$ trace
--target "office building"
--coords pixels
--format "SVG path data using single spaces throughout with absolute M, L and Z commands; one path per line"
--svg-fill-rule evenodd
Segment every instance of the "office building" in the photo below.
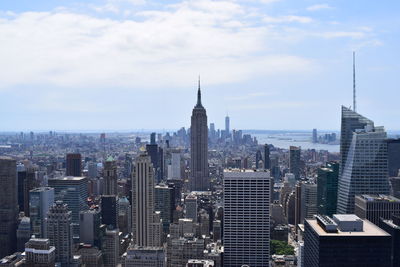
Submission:
M 15 252 L 16 246 L 16 233 L 18 214 L 19 209 L 18 207 L 17 190 L 16 161 L 8 157 L 0 157 L 0 249 L 0 259 Z
M 289 155 L 289 169 L 290 173 L 294 174 L 296 178 L 296 180 L 299 180 L 300 178 L 300 161 L 301 151 L 300 147 L 292 146 L 290 146 Z
M 104 163 L 103 178 L 104 176 L 104 187 L 103 194 L 106 195 L 118 195 L 118 186 L 117 181 L 118 183 L 117 169 L 117 165 L 115 160 L 111 157 L 109 157 Z
M 302 208 L 301 199 L 302 201 L 302 190 L 301 183 L 297 183 L 295 187 L 294 197 L 295 201 L 294 205 L 295 213 L 294 220 L 296 228 L 298 224 L 302 224 L 301 218 L 302 216 L 301 212 Z
M 122 266 L 125 267 L 165 267 L 166 265 L 165 251 L 161 248 L 151 247 L 141 247 L 133 246 L 128 248 L 128 249 L 122 258 Z
M 119 213 L 118 215 L 119 208 L 118 205 L 119 204 L 118 199 L 118 197 L 114 195 L 104 195 L 102 196 L 101 197 L 101 212 L 102 224 L 108 225 L 112 225 L 112 228 L 118 228 L 119 223 L 118 222 Z
M 301 206 L 300 219 L 300 223 L 303 223 L 304 219 L 311 219 L 315 215 L 318 213 L 317 202 L 317 186 L 316 184 L 306 183 L 301 183 Z
M 269 266 L 270 220 L 270 211 L 269 213 L 271 192 L 269 172 L 239 171 L 224 171 L 224 214 L 223 227 L 224 257 L 224 265 L 232 267 L 240 267 L 243 265 L 248 265 L 254 267 Z
M 61 266 L 69 266 L 73 261 L 73 247 L 72 224 L 72 212 L 68 208 L 67 204 L 66 204 L 61 201 L 56 201 L 56 203 L 51 206 L 48 213 L 47 224 L 47 235 L 50 242 L 50 246 L 54 246 L 56 248 L 55 253 L 55 261 L 61 263 Z
M 40 187 L 34 189 L 30 191 L 30 219 L 32 230 L 32 235 L 35 235 L 36 238 L 45 238 L 46 236 L 45 229 L 46 231 L 46 222 L 47 214 L 54 202 L 54 189 L 49 187 Z
M 182 179 L 182 176 L 181 171 L 182 173 L 181 166 L 181 154 L 179 150 L 175 150 L 171 152 L 171 168 L 169 172 L 168 173 L 168 179 Z
M 383 219 L 380 222 L 379 227 L 391 235 L 392 239 L 391 261 L 391 265 L 388 266 L 392 267 L 396 267 L 400 266 L 400 252 L 399 254 L 400 248 L 400 216 L 398 215 L 393 215 L 391 219 L 387 220 Z
M 264 169 L 270 169 L 270 151 L 269 146 L 270 145 L 266 144 L 264 146 Z
M 201 260 L 191 259 L 191 261 L 190 259 L 186 265 L 186 267 L 214 267 L 214 261 L 210 260 Z
M 69 209 L 72 213 L 73 233 L 74 237 L 79 238 L 79 216 L 80 212 L 88 209 L 87 201 L 88 195 L 88 183 L 87 178 L 83 177 L 78 177 L 66 176 L 68 177 L 63 177 L 51 179 L 48 180 L 48 186 L 54 188 L 55 198 L 56 200 L 60 200 L 67 204 Z
M 169 226 L 173 221 L 173 212 L 176 208 L 175 205 L 174 188 L 170 187 L 169 186 L 164 184 L 160 184 L 155 186 L 155 209 L 156 211 L 160 211 L 160 215 L 162 220 L 164 234 L 169 232 Z
M 133 244 L 139 246 L 160 246 L 161 242 L 162 224 L 159 217 L 155 212 L 154 178 L 154 170 L 150 158 L 147 154 L 141 154 L 136 159 L 136 163 L 133 177 L 132 178 L 132 224 Z
M 56 250 L 54 246 L 51 246 L 49 239 L 37 238 L 31 238 L 25 245 L 25 256 L 26 266 L 33 267 L 55 267 L 55 260 L 56 256 L 55 251 Z
M 21 218 L 18 226 L 16 236 L 17 234 L 17 251 L 19 252 L 23 252 L 25 248 L 25 243 L 28 242 L 31 236 L 32 230 L 31 232 L 31 227 L 30 218 L 28 217 L 23 217 Z
M 342 167 L 338 185 L 338 193 L 337 212 L 343 214 L 354 213 L 354 203 L 355 195 L 364 194 L 389 194 L 389 188 L 387 150 L 386 133 L 382 127 L 374 127 L 372 121 L 368 121 L 368 124 L 363 128 L 357 128 L 353 130 L 351 136 L 344 135 L 343 138 L 349 138 L 349 142 L 341 144 L 343 147 L 343 153 L 348 153 L 345 157 L 345 162 L 342 154 Z M 342 126 L 343 128 L 343 120 L 347 121 L 345 116 L 349 116 L 356 121 L 367 120 L 353 111 L 344 109 L 342 111 Z M 349 121 L 349 124 L 353 123 L 354 121 Z
M 400 176 L 398 177 L 391 177 L 389 178 L 390 182 L 391 190 L 391 195 L 397 198 L 400 198 Z
M 80 236 L 79 234 L 80 239 L 80 243 L 88 244 L 94 246 L 100 247 L 100 233 L 101 217 L 100 212 L 96 209 L 92 209 L 88 210 L 82 211 L 80 213 Z
M 331 216 L 336 213 L 337 201 L 338 186 L 339 170 L 339 164 L 335 162 L 328 162 L 325 167 L 319 168 L 317 172 L 317 205 L 319 214 Z
M 362 219 L 366 219 L 378 226 L 381 218 L 389 221 L 392 217 L 392 215 L 396 215 L 400 214 L 400 200 L 392 196 L 388 195 L 380 195 L 365 194 L 361 195 L 356 195 L 355 200 L 355 214 Z
M 129 201 L 126 197 L 122 197 L 118 199 L 118 227 L 121 232 L 125 234 L 130 233 L 132 228 L 132 211 L 131 206 Z
M 185 234 L 184 237 L 173 239 L 170 242 L 167 249 L 168 249 L 167 266 L 170 267 L 186 266 L 186 265 L 190 259 L 203 259 L 204 255 L 205 245 L 204 239 L 197 238 L 192 234 Z M 230 264 L 226 266 L 231 266 Z
M 189 194 L 185 199 L 185 218 L 186 218 L 192 219 L 193 222 L 197 222 L 197 212 L 198 208 L 197 197 L 195 194 Z
M 363 220 L 352 214 L 345 215 L 333 215 L 333 219 L 327 216 L 320 215 L 313 219 L 305 219 L 304 246 L 304 266 L 311 267 L 334 267 L 341 266 L 364 267 L 390 266 L 391 258 L 391 236 L 387 233 L 369 221 Z
M 262 160 L 262 155 L 260 150 L 257 150 L 256 152 L 255 161 L 255 165 L 256 169 L 258 169 L 263 168 L 262 163 L 263 165 Z
M 30 166 L 26 167 L 24 165 L 20 165 L 17 167 L 21 166 L 17 173 L 18 175 L 18 200 L 19 210 L 24 212 L 26 216 L 30 217 L 29 198 L 29 191 L 39 186 L 39 182 L 35 180 L 35 170 L 34 168 Z
M 400 166 L 400 139 L 389 139 L 387 140 L 388 158 L 388 165 L 389 177 L 395 177 L 399 176 Z
M 209 176 L 208 155 L 208 128 L 206 111 L 201 102 L 200 80 L 199 85 L 197 99 L 197 104 L 193 109 L 191 119 L 190 144 L 191 158 L 190 171 L 191 171 L 189 180 L 190 186 L 191 191 L 207 191 L 210 186 Z
M 66 156 L 66 176 L 71 176 L 78 177 L 82 176 L 82 161 L 81 154 L 79 153 L 68 153 Z
M 104 267 L 116 267 L 119 262 L 119 248 L 120 244 L 119 239 L 119 230 L 117 229 L 113 229 L 110 228 L 106 229 L 105 234 L 103 237 L 102 246 L 102 250 Z
M 75 254 L 80 256 L 82 261 L 82 264 L 86 267 L 103 267 L 103 258 L 101 250 L 100 251 L 97 247 L 87 244 L 80 244 Z
M 227 139 L 230 135 L 230 117 L 227 115 L 225 118 L 225 132 Z
M 312 142 L 314 143 L 318 143 L 318 138 L 317 129 L 313 129 L 312 136 Z

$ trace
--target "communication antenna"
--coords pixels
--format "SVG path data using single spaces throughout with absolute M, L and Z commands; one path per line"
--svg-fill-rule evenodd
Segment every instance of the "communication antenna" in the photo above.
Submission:
M 356 84 L 355 67 L 355 53 L 353 50 L 353 109 L 356 113 Z

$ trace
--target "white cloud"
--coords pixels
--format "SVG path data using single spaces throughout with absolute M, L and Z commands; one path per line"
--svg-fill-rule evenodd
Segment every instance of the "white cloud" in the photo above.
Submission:
M 275 17 L 269 16 L 265 16 L 263 19 L 264 22 L 269 23 L 294 23 L 292 22 L 299 23 L 309 23 L 313 21 L 313 19 L 312 18 L 303 16 L 288 15 L 286 16 L 279 16 Z
M 316 11 L 326 9 L 332 9 L 332 7 L 330 5 L 326 4 L 315 4 L 317 5 L 313 5 L 306 8 L 309 11 Z

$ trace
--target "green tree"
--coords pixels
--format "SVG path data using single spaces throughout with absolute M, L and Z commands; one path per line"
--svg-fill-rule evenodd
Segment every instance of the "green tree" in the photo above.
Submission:
M 273 254 L 280 255 L 294 255 L 294 247 L 290 246 L 287 242 L 276 240 L 271 240 L 270 244 L 270 250 L 271 255 L 275 255 Z

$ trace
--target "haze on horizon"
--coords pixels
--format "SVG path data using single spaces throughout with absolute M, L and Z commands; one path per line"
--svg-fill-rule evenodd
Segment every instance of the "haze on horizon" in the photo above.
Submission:
M 357 0 L 353 1 L 275 0 L 194 0 L 178 1 L 122 0 L 52 1 L 48 0 L 24 1 L 2 0 L 0 5 L 0 111 L 2 115 L 0 131 L 53 130 L 123 131 L 134 129 L 177 129 L 190 126 L 191 110 L 196 103 L 197 77 L 201 75 L 203 105 L 207 109 L 208 122 L 214 122 L 217 128 L 223 128 L 225 115 L 230 114 L 232 129 L 296 130 L 301 129 L 340 129 L 340 105 L 352 105 L 352 51 L 356 51 L 357 79 L 357 111 L 388 130 L 399 130 L 400 110 L 398 106 L 400 18 L 398 14 L 400 2 L 394 0 L 382 2 Z

